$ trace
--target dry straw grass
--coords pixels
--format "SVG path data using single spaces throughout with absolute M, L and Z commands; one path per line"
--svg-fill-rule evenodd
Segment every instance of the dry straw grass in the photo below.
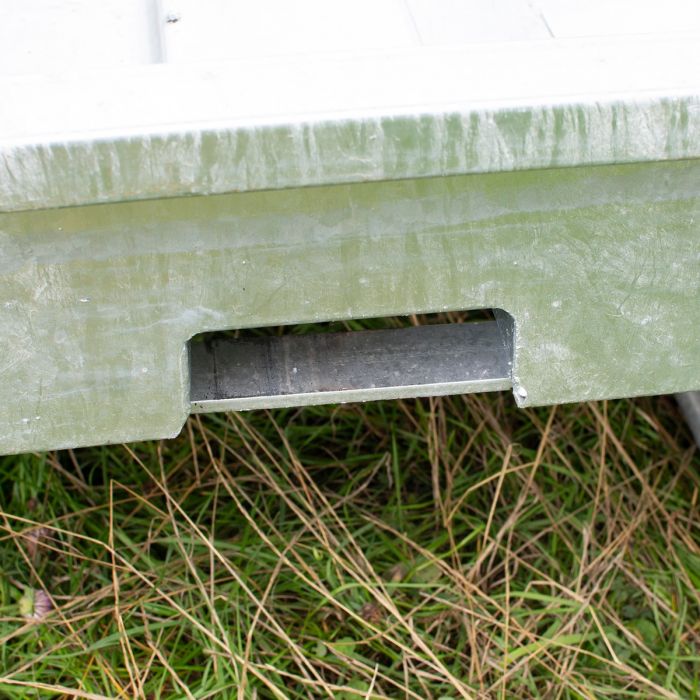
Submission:
M 4 459 L 2 467 L 0 685 L 2 697 L 163 698 L 681 698 L 697 697 L 700 681 L 698 457 L 670 399 L 650 399 L 517 411 L 506 394 L 194 418 L 177 441 Z

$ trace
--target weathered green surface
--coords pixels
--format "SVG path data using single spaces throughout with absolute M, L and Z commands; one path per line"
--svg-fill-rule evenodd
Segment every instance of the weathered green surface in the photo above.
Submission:
M 158 198 L 535 169 L 700 158 L 700 35 L 682 34 L 662 36 L 611 36 L 572 40 L 540 41 L 326 54 L 309 53 L 217 63 L 144 66 L 109 70 L 51 71 L 45 75 L 0 78 L 0 212 Z
M 513 386 L 528 393 L 523 405 L 700 389 L 700 161 L 688 160 L 340 185 L 0 214 L 0 453 L 169 436 L 178 432 L 189 410 L 186 344 L 192 335 L 209 330 L 454 309 L 503 308 L 516 319 Z
M 86 139 L 82 132 L 77 141 L 51 138 L 48 144 L 30 142 L 0 150 L 0 210 L 10 211 L 145 199 L 322 185 L 534 169 L 694 158 L 700 154 L 700 97 L 683 95 L 675 97 L 590 104 L 583 100 L 575 104 L 496 107 L 449 113 L 395 115 L 380 118 L 330 119 L 301 124 L 268 125 L 217 130 L 209 127 L 194 133 L 150 134 L 113 139 Z

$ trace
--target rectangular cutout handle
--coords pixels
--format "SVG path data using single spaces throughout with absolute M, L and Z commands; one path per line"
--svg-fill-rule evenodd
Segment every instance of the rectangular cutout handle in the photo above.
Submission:
M 190 345 L 191 399 L 193 412 L 206 412 L 299 406 L 305 405 L 469 393 L 510 389 L 511 385 L 509 360 L 510 352 L 495 321 L 431 325 L 397 329 L 252 338 L 213 338 Z

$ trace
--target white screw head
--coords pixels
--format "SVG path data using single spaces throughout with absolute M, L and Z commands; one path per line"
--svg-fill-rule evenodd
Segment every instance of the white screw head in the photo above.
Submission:
M 528 394 L 527 390 L 523 387 L 518 387 L 517 391 L 516 392 L 518 397 L 524 400 L 525 399 L 527 398 Z

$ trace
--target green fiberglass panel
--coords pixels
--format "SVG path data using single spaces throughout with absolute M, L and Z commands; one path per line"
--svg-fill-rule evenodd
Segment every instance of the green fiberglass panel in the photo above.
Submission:
M 512 348 L 512 382 L 519 404 L 530 405 L 700 389 L 700 161 L 688 160 L 374 182 L 121 203 L 0 214 L 0 453 L 171 436 L 179 431 L 190 409 L 187 343 L 197 333 L 225 329 L 462 309 L 495 308 L 506 310 L 516 322 Z

